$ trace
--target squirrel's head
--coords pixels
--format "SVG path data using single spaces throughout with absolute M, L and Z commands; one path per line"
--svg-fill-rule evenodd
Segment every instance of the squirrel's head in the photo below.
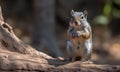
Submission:
M 74 25 L 79 26 L 83 24 L 87 21 L 87 17 L 88 13 L 85 9 L 83 12 L 77 12 L 73 10 L 71 10 L 71 24 Z

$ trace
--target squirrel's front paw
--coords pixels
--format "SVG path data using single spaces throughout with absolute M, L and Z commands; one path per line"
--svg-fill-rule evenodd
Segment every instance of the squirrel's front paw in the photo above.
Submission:
M 77 31 L 77 35 L 80 36 L 81 35 L 80 31 Z

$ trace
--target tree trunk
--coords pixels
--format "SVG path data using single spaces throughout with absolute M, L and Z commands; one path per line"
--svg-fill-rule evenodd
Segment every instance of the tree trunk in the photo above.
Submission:
M 34 45 L 37 49 L 38 50 L 45 52 L 45 50 L 48 50 L 49 53 L 53 53 L 51 55 L 55 57 L 60 56 L 61 56 L 60 50 L 59 49 L 57 45 L 55 34 L 55 15 L 54 0 L 34 0 L 34 26 L 33 39 L 32 37 L 33 41 L 33 47 Z

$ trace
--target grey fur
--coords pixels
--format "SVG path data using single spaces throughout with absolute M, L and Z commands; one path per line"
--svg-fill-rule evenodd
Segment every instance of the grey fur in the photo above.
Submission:
M 69 57 L 72 58 L 72 62 L 73 61 L 77 60 L 75 58 L 79 56 L 81 57 L 80 61 L 81 60 L 87 61 L 90 60 L 92 51 L 93 46 L 92 48 L 92 32 L 91 27 L 86 18 L 88 17 L 85 17 L 83 12 L 78 12 L 72 11 L 72 14 L 71 15 L 73 19 L 72 20 L 71 22 L 70 20 L 70 25 L 67 32 L 69 36 L 73 38 L 69 39 L 68 38 L 67 45 L 67 52 Z M 79 26 L 77 27 L 76 25 L 77 25 Z M 74 23 L 78 23 L 76 24 Z

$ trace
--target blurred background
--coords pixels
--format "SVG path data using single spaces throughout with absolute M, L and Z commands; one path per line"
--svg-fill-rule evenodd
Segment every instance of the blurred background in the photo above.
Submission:
M 30 44 L 31 45 L 38 50 L 46 53 L 54 57 L 56 57 L 60 56 L 65 57 L 67 56 L 66 51 L 66 32 L 68 28 L 70 17 L 70 12 L 72 9 L 76 11 L 82 11 L 87 10 L 89 14 L 88 15 L 88 22 L 91 24 L 93 33 L 93 52 L 92 59 L 95 63 L 102 64 L 120 64 L 120 17 L 120 0 L 0 0 L 0 5 L 2 6 L 3 14 L 4 17 L 6 22 L 7 22 L 12 26 L 15 33 L 18 37 L 26 43 Z

